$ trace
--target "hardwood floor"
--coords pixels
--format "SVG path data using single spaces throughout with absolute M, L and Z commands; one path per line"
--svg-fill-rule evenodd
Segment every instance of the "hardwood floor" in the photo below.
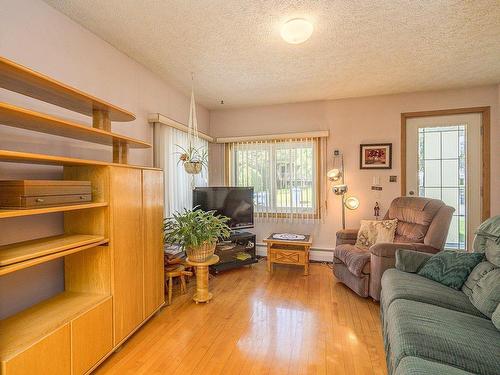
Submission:
M 196 305 L 191 299 L 195 286 L 194 278 L 189 282 L 187 295 L 179 296 L 179 286 L 175 287 L 173 304 L 163 309 L 130 339 L 119 352 L 114 354 L 96 370 L 96 374 L 306 374 L 386 374 L 385 358 L 379 320 L 379 306 L 370 299 L 363 299 L 335 280 L 329 267 L 322 264 L 310 264 L 310 276 L 303 276 L 303 267 L 278 265 L 272 277 L 267 273 L 264 260 L 254 266 L 226 272 L 210 279 L 210 286 L 215 298 L 207 305 Z

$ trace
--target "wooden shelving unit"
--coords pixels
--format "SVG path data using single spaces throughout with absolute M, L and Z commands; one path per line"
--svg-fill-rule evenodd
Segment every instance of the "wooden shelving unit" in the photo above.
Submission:
M 0 322 L 0 359 L 7 361 L 37 343 L 41 338 L 63 326 L 75 318 L 99 304 L 111 298 L 111 295 L 71 292 L 66 291 L 54 297 L 44 301 L 26 310 Z
M 96 202 L 92 203 L 87 203 L 70 205 L 49 207 L 28 209 L 6 210 L 0 210 L 0 219 L 27 216 L 46 214 L 52 213 L 63 212 L 95 208 L 105 207 L 109 204 L 106 202 Z
M 73 234 L 66 234 L 55 236 L 17 243 L 9 245 L 0 246 L 0 275 L 6 274 L 59 258 L 84 250 L 108 243 L 110 241 L 103 236 L 97 235 Z
M 111 121 L 117 121 L 121 122 L 132 121 L 136 118 L 132 113 L 83 92 L 0 56 L 0 87 L 85 115 L 92 117 L 92 127 L 100 131 L 93 132 L 82 125 L 67 121 L 51 116 L 5 104 L 0 105 L 0 121 L 10 126 L 14 126 L 67 137 L 109 145 L 113 145 L 113 162 L 128 164 L 128 151 L 130 147 L 143 148 L 151 147 L 151 145 L 141 141 L 111 133 Z
M 141 141 L 132 138 L 103 130 L 87 126 L 45 114 L 0 102 L 0 123 L 4 125 L 54 135 L 111 146 L 115 143 L 120 142 L 127 144 L 131 148 L 150 148 L 151 144 Z
M 161 169 L 127 165 L 128 148 L 151 148 L 148 143 L 111 132 L 111 121 L 131 121 L 136 117 L 131 113 L 6 59 L 0 56 L 0 87 L 26 95 L 92 117 L 92 127 L 0 102 L 0 124 L 12 127 L 106 145 L 113 146 L 113 163 L 100 161 L 4 150 L 0 150 L 0 162 L 7 162 L 62 166 L 64 180 L 91 181 L 94 202 L 29 209 L 0 210 L 0 219 L 64 212 L 64 230 L 65 234 L 0 246 L 0 277 L 59 258 L 64 260 L 64 292 L 0 321 L 0 375 L 35 374 L 74 375 L 89 374 L 157 311 L 163 306 L 163 249 L 161 228 L 163 212 L 163 175 Z
M 111 166 L 133 168 L 144 170 L 162 170 L 157 168 L 140 166 L 119 164 L 120 163 L 113 163 L 101 161 L 81 159 L 61 156 L 56 156 L 41 154 L 21 152 L 4 150 L 0 150 L 0 161 L 18 163 L 39 164 L 44 165 L 67 166 Z
M 47 102 L 66 109 L 90 116 L 94 116 L 95 111 L 107 112 L 109 120 L 121 122 L 133 121 L 135 118 L 134 114 L 81 91 L 21 65 L 0 56 L 0 87 L 34 98 Z

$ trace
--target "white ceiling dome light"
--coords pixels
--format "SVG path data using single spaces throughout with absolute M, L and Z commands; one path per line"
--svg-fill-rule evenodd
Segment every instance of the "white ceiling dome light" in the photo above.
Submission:
M 287 42 L 291 44 L 299 44 L 304 42 L 309 39 L 313 31 L 313 25 L 308 21 L 302 18 L 295 18 L 288 21 L 282 26 L 281 31 L 281 35 L 283 39 Z

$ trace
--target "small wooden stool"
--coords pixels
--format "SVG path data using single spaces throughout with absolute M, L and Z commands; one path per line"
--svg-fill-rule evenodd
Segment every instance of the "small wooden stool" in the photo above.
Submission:
M 168 285 L 168 304 L 171 304 L 173 284 L 173 279 L 176 277 L 180 277 L 181 283 L 181 294 L 184 294 L 187 290 L 186 285 L 185 276 L 192 276 L 193 272 L 186 271 L 184 266 L 180 264 L 172 266 L 172 269 L 166 268 L 165 271 L 165 280 Z

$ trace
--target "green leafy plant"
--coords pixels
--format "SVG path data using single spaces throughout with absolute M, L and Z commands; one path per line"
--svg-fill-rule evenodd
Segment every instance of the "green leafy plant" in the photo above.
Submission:
M 196 207 L 191 210 L 186 209 L 181 213 L 175 212 L 172 217 L 164 219 L 164 223 L 163 227 L 164 233 L 164 242 L 167 244 L 177 244 L 187 248 L 197 248 L 207 243 L 214 243 L 219 239 L 223 239 L 229 237 L 230 233 L 230 229 L 226 223 L 230 220 L 227 216 L 215 215 L 215 211 L 204 211 Z
M 188 147 L 184 149 L 181 145 L 176 145 L 180 151 L 176 153 L 179 155 L 179 159 L 178 163 L 182 163 L 183 164 L 188 162 L 193 163 L 200 163 L 203 167 L 208 168 L 208 153 L 205 147 L 195 147 L 190 143 Z

